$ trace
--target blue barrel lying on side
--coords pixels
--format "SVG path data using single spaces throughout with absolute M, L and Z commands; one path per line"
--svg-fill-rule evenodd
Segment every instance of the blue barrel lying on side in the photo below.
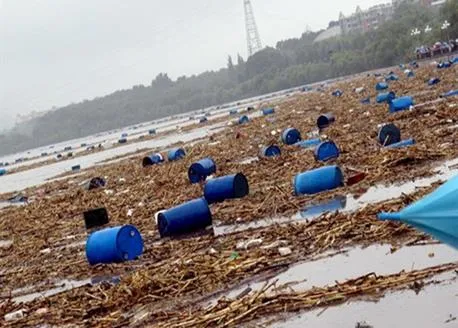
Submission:
M 388 145 L 387 148 L 399 148 L 406 147 L 412 145 L 414 145 L 416 143 L 414 139 L 412 138 Z
M 296 175 L 293 182 L 295 195 L 315 194 L 323 191 L 330 190 L 340 187 L 344 185 L 344 179 L 343 174 L 341 170 L 338 166 L 327 166 L 304 172 Z
M 328 127 L 333 123 L 335 122 L 335 118 L 333 114 L 331 113 L 327 113 L 319 116 L 317 120 L 317 125 L 320 130 Z
M 430 78 L 432 79 L 428 80 L 428 85 L 431 86 L 439 83 L 440 81 L 440 79 L 438 78 Z
M 0 168 L 0 176 L 2 176 L 6 174 L 7 173 L 6 169 L 2 168 Z
M 249 122 L 249 120 L 248 116 L 244 115 L 240 117 L 238 121 L 239 124 L 244 124 Z
M 168 237 L 177 236 L 194 232 L 205 229 L 208 226 L 212 226 L 212 216 L 207 202 L 204 198 L 200 198 L 185 203 L 165 211 L 158 214 L 158 228 L 161 238 Z
M 324 141 L 317 146 L 314 152 L 315 159 L 318 161 L 327 161 L 329 160 L 338 158 L 340 154 L 340 152 L 336 144 L 332 141 Z
M 387 146 L 398 142 L 401 141 L 401 133 L 400 129 L 390 122 L 389 124 L 386 124 L 381 127 L 378 133 L 378 139 L 379 143 L 383 146 Z
M 264 115 L 270 115 L 275 113 L 275 109 L 273 108 L 264 108 L 266 109 L 262 109 L 263 116 Z
M 396 98 L 389 101 L 389 109 L 390 113 L 392 113 L 409 109 L 410 107 L 414 105 L 413 98 L 410 96 L 404 96 L 402 97 Z
M 203 181 L 205 181 L 207 177 L 215 173 L 216 173 L 216 165 L 214 161 L 210 158 L 204 158 L 192 164 L 191 165 L 188 170 L 188 175 L 189 179 L 192 184 L 197 183 Z
M 133 225 L 125 225 L 116 227 L 108 228 L 94 232 L 88 237 L 86 244 L 86 256 L 89 263 L 91 265 L 102 263 L 117 263 L 135 259 L 143 253 L 143 240 L 139 231 Z
M 208 203 L 212 204 L 213 203 L 221 202 L 228 199 L 242 198 L 249 194 L 249 187 L 247 178 L 241 173 L 230 175 L 217 178 L 210 180 L 205 184 L 204 191 L 204 196 Z
M 393 74 L 389 74 L 389 75 L 385 77 L 385 81 L 395 81 L 399 80 L 399 77 L 397 75 Z
M 263 147 L 261 150 L 261 156 L 264 157 L 271 157 L 280 156 L 281 154 L 281 148 L 275 145 L 271 145 L 269 146 Z
M 287 145 L 291 145 L 301 141 L 301 135 L 299 131 L 297 129 L 293 128 L 288 128 L 284 130 L 281 137 L 284 144 L 285 143 Z
M 181 159 L 185 157 L 186 153 L 185 153 L 184 149 L 180 148 L 176 148 L 169 150 L 168 155 L 168 160 L 171 161 L 176 161 Z
M 155 135 L 156 133 L 156 129 L 151 129 L 148 131 L 149 135 Z
M 441 97 L 445 97 L 458 96 L 458 89 L 456 90 L 452 90 L 447 92 L 442 95 L 441 96 Z
M 151 166 L 157 164 L 164 162 L 164 159 L 162 155 L 163 154 L 157 153 L 150 155 L 143 158 L 142 162 L 142 166 L 145 167 Z
M 376 102 L 379 103 L 389 102 L 390 100 L 395 99 L 396 96 L 394 92 L 392 90 L 391 92 L 385 93 L 379 93 L 376 98 Z
M 388 89 L 388 84 L 385 82 L 380 82 L 378 83 L 377 83 L 375 87 L 376 91 L 380 91 L 383 90 Z
M 321 139 L 317 138 L 313 139 L 309 139 L 297 142 L 296 145 L 301 147 L 304 148 L 309 148 L 314 147 L 318 145 L 322 142 Z

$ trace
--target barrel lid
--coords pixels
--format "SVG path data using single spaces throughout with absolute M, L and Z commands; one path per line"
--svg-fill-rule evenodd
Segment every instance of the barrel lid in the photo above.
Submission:
M 400 129 L 393 124 L 389 123 L 382 126 L 379 131 L 378 136 L 378 140 L 381 145 L 386 146 L 399 142 L 401 139 L 401 134 Z
M 143 250 L 143 240 L 141 235 L 139 231 L 132 225 L 125 225 L 119 230 L 116 241 L 117 245 L 117 249 L 120 256 L 123 260 L 135 260 L 138 256 L 142 254 Z

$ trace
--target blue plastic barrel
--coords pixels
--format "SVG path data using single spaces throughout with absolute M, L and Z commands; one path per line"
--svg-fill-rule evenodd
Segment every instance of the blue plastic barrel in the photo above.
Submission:
M 214 161 L 210 158 L 204 158 L 192 164 L 191 165 L 188 170 L 188 175 L 189 179 L 192 184 L 197 183 L 203 181 L 205 181 L 207 177 L 215 173 L 216 173 L 216 165 Z
M 301 173 L 295 176 L 293 184 L 294 184 L 294 191 L 296 195 L 311 194 L 315 194 L 323 191 L 330 190 L 337 188 L 344 185 L 344 179 L 343 174 L 341 170 L 338 166 L 326 166 Z
M 327 161 L 329 160 L 338 158 L 340 154 L 340 152 L 336 144 L 332 141 L 324 141 L 317 146 L 314 152 L 315 159 L 318 161 Z
M 150 155 L 143 158 L 142 163 L 143 167 L 151 166 L 157 164 L 164 162 L 164 159 L 162 155 L 163 154 L 157 153 Z
M 155 135 L 156 133 L 156 129 L 151 129 L 148 131 L 149 135 Z
M 376 102 L 379 103 L 389 102 L 390 100 L 395 99 L 396 96 L 394 92 L 392 90 L 391 92 L 385 93 L 379 93 L 376 98 Z
M 388 84 L 384 82 L 380 82 L 376 84 L 375 88 L 378 92 L 379 91 L 383 90 L 388 89 Z
M 317 125 L 320 130 L 326 128 L 330 125 L 335 122 L 335 118 L 333 114 L 331 113 L 327 113 L 319 116 L 317 120 Z
M 273 108 L 264 108 L 266 109 L 262 109 L 263 116 L 264 115 L 270 115 L 275 113 L 275 109 Z
M 204 196 L 208 203 L 213 204 L 211 203 L 221 202 L 227 199 L 241 198 L 249 194 L 249 188 L 248 181 L 245 176 L 241 172 L 236 174 L 230 175 L 217 178 L 207 181 L 204 188 Z
M 244 115 L 240 117 L 238 121 L 239 124 L 244 124 L 249 122 L 249 120 L 248 116 Z
M 168 160 L 171 161 L 176 161 L 180 159 L 185 157 L 186 153 L 185 153 L 184 149 L 180 148 L 176 148 L 169 150 L 168 155 Z
M 390 101 L 389 102 L 389 109 L 390 113 L 394 113 L 395 112 L 409 109 L 414 104 L 413 99 L 411 96 L 406 96 L 402 97 L 396 98 Z
M 431 86 L 439 83 L 440 81 L 440 79 L 438 78 L 430 78 L 432 79 L 428 80 L 428 85 Z
M 202 117 L 199 119 L 199 123 L 204 123 L 208 121 L 207 117 Z
M 299 141 L 301 141 L 301 135 L 299 131 L 297 129 L 293 128 L 288 128 L 284 130 L 281 137 L 284 144 L 285 143 L 287 145 L 291 145 L 296 143 Z
M 452 90 L 447 92 L 442 95 L 442 97 L 445 97 L 458 96 L 458 89 L 454 90 Z
M 391 148 L 399 148 L 406 147 L 412 145 L 414 145 L 416 143 L 414 139 L 412 138 L 395 143 L 391 144 L 388 146 L 386 147 Z
M 118 140 L 118 143 L 121 144 L 127 143 L 127 139 L 126 138 L 122 138 Z
M 80 165 L 75 165 L 71 167 L 72 172 L 73 171 L 77 171 L 81 169 Z
M 338 89 L 332 92 L 332 94 L 333 96 L 338 97 L 342 96 L 343 95 L 343 91 L 342 91 Z
M 361 99 L 360 102 L 362 104 L 370 104 L 370 97 L 366 97 L 368 98 Z
M 271 145 L 269 146 L 263 147 L 261 150 L 261 156 L 265 157 L 269 157 L 280 156 L 281 154 L 281 148 L 275 145 Z
M 413 71 L 409 70 L 406 74 L 408 78 L 410 78 L 415 77 L 415 73 Z
M 384 125 L 379 129 L 378 136 L 378 140 L 381 145 L 386 146 L 399 142 L 401 139 L 401 133 L 400 129 L 393 124 L 389 123 Z
M 161 237 L 177 236 L 205 229 L 208 226 L 212 225 L 212 216 L 207 202 L 204 198 L 200 198 L 182 204 L 158 214 L 158 229 Z
M 133 225 L 125 225 L 116 227 L 108 228 L 94 232 L 88 237 L 86 244 L 86 256 L 89 263 L 91 265 L 102 263 L 116 263 L 135 259 L 143 253 L 143 240 L 139 231 Z
M 399 77 L 397 75 L 393 74 L 389 74 L 389 75 L 385 77 L 385 81 L 395 81 L 399 80 Z
M 309 148 L 314 147 L 318 145 L 322 142 L 321 139 L 317 138 L 313 139 L 309 139 L 297 142 L 296 145 L 301 147 L 304 148 Z
M 0 176 L 2 176 L 6 174 L 7 173 L 6 169 L 2 168 L 0 168 Z

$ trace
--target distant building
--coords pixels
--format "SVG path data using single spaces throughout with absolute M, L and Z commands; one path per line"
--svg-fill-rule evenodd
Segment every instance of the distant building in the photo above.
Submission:
M 371 7 L 363 12 L 359 6 L 356 8 L 356 12 L 351 15 L 347 17 L 340 13 L 339 22 L 343 34 L 356 33 L 362 33 L 377 29 L 381 24 L 392 18 L 393 12 L 393 7 L 391 3 L 382 4 Z

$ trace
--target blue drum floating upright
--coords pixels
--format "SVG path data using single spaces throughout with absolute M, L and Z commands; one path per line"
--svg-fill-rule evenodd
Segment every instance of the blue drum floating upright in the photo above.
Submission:
M 181 159 L 185 157 L 186 153 L 185 153 L 184 149 L 180 148 L 176 148 L 169 150 L 168 155 L 168 160 L 171 161 L 176 161 Z
M 240 117 L 238 121 L 238 122 L 240 125 L 245 124 L 249 122 L 249 120 L 248 116 L 244 115 Z
M 287 145 L 291 145 L 301 141 L 301 135 L 299 131 L 297 129 L 293 128 L 288 128 L 284 130 L 282 134 L 282 141 Z
M 217 178 L 210 180 L 205 184 L 204 191 L 204 196 L 208 203 L 214 203 L 221 202 L 227 199 L 244 198 L 249 192 L 249 187 L 247 178 L 241 173 L 230 175 Z
M 328 127 L 333 123 L 335 122 L 335 118 L 333 114 L 331 113 L 327 113 L 319 116 L 317 120 L 317 125 L 320 130 Z
M 344 178 L 343 174 L 341 170 L 338 166 L 332 165 L 334 166 L 327 166 L 312 170 L 301 173 L 295 176 L 293 183 L 295 195 L 315 194 L 321 192 L 334 189 L 340 187 L 344 185 Z
M 212 216 L 207 202 L 204 198 L 200 198 L 182 204 L 162 212 L 158 216 L 158 228 L 161 238 L 168 237 L 177 236 L 194 232 L 205 229 L 208 226 L 212 226 Z
M 207 177 L 215 173 L 216 173 L 216 165 L 214 161 L 210 158 L 204 158 L 192 164 L 191 165 L 188 170 L 188 175 L 189 179 L 192 184 L 197 183 L 203 181 L 205 181 Z
M 142 163 L 143 167 L 146 167 L 150 166 L 164 162 L 164 159 L 162 155 L 163 154 L 157 153 L 150 155 L 143 158 Z
M 2 176 L 6 174 L 7 173 L 6 169 L 2 168 L 0 168 L 0 176 Z
M 400 129 L 393 124 L 389 123 L 382 126 L 379 131 L 378 135 L 378 139 L 379 143 L 383 146 L 387 146 L 398 142 L 401 141 L 401 133 Z
M 94 232 L 88 237 L 86 244 L 86 256 L 89 263 L 91 265 L 102 263 L 116 263 L 135 259 L 143 253 L 143 240 L 139 231 L 133 225 L 125 225 L 116 227 L 108 228 Z
M 269 146 L 263 147 L 261 150 L 261 156 L 266 157 L 271 157 L 280 156 L 281 154 L 281 148 L 275 145 L 271 145 Z
M 340 154 L 340 152 L 336 144 L 332 141 L 324 141 L 317 146 L 314 152 L 315 159 L 318 161 L 327 161 L 329 160 L 338 158 Z

